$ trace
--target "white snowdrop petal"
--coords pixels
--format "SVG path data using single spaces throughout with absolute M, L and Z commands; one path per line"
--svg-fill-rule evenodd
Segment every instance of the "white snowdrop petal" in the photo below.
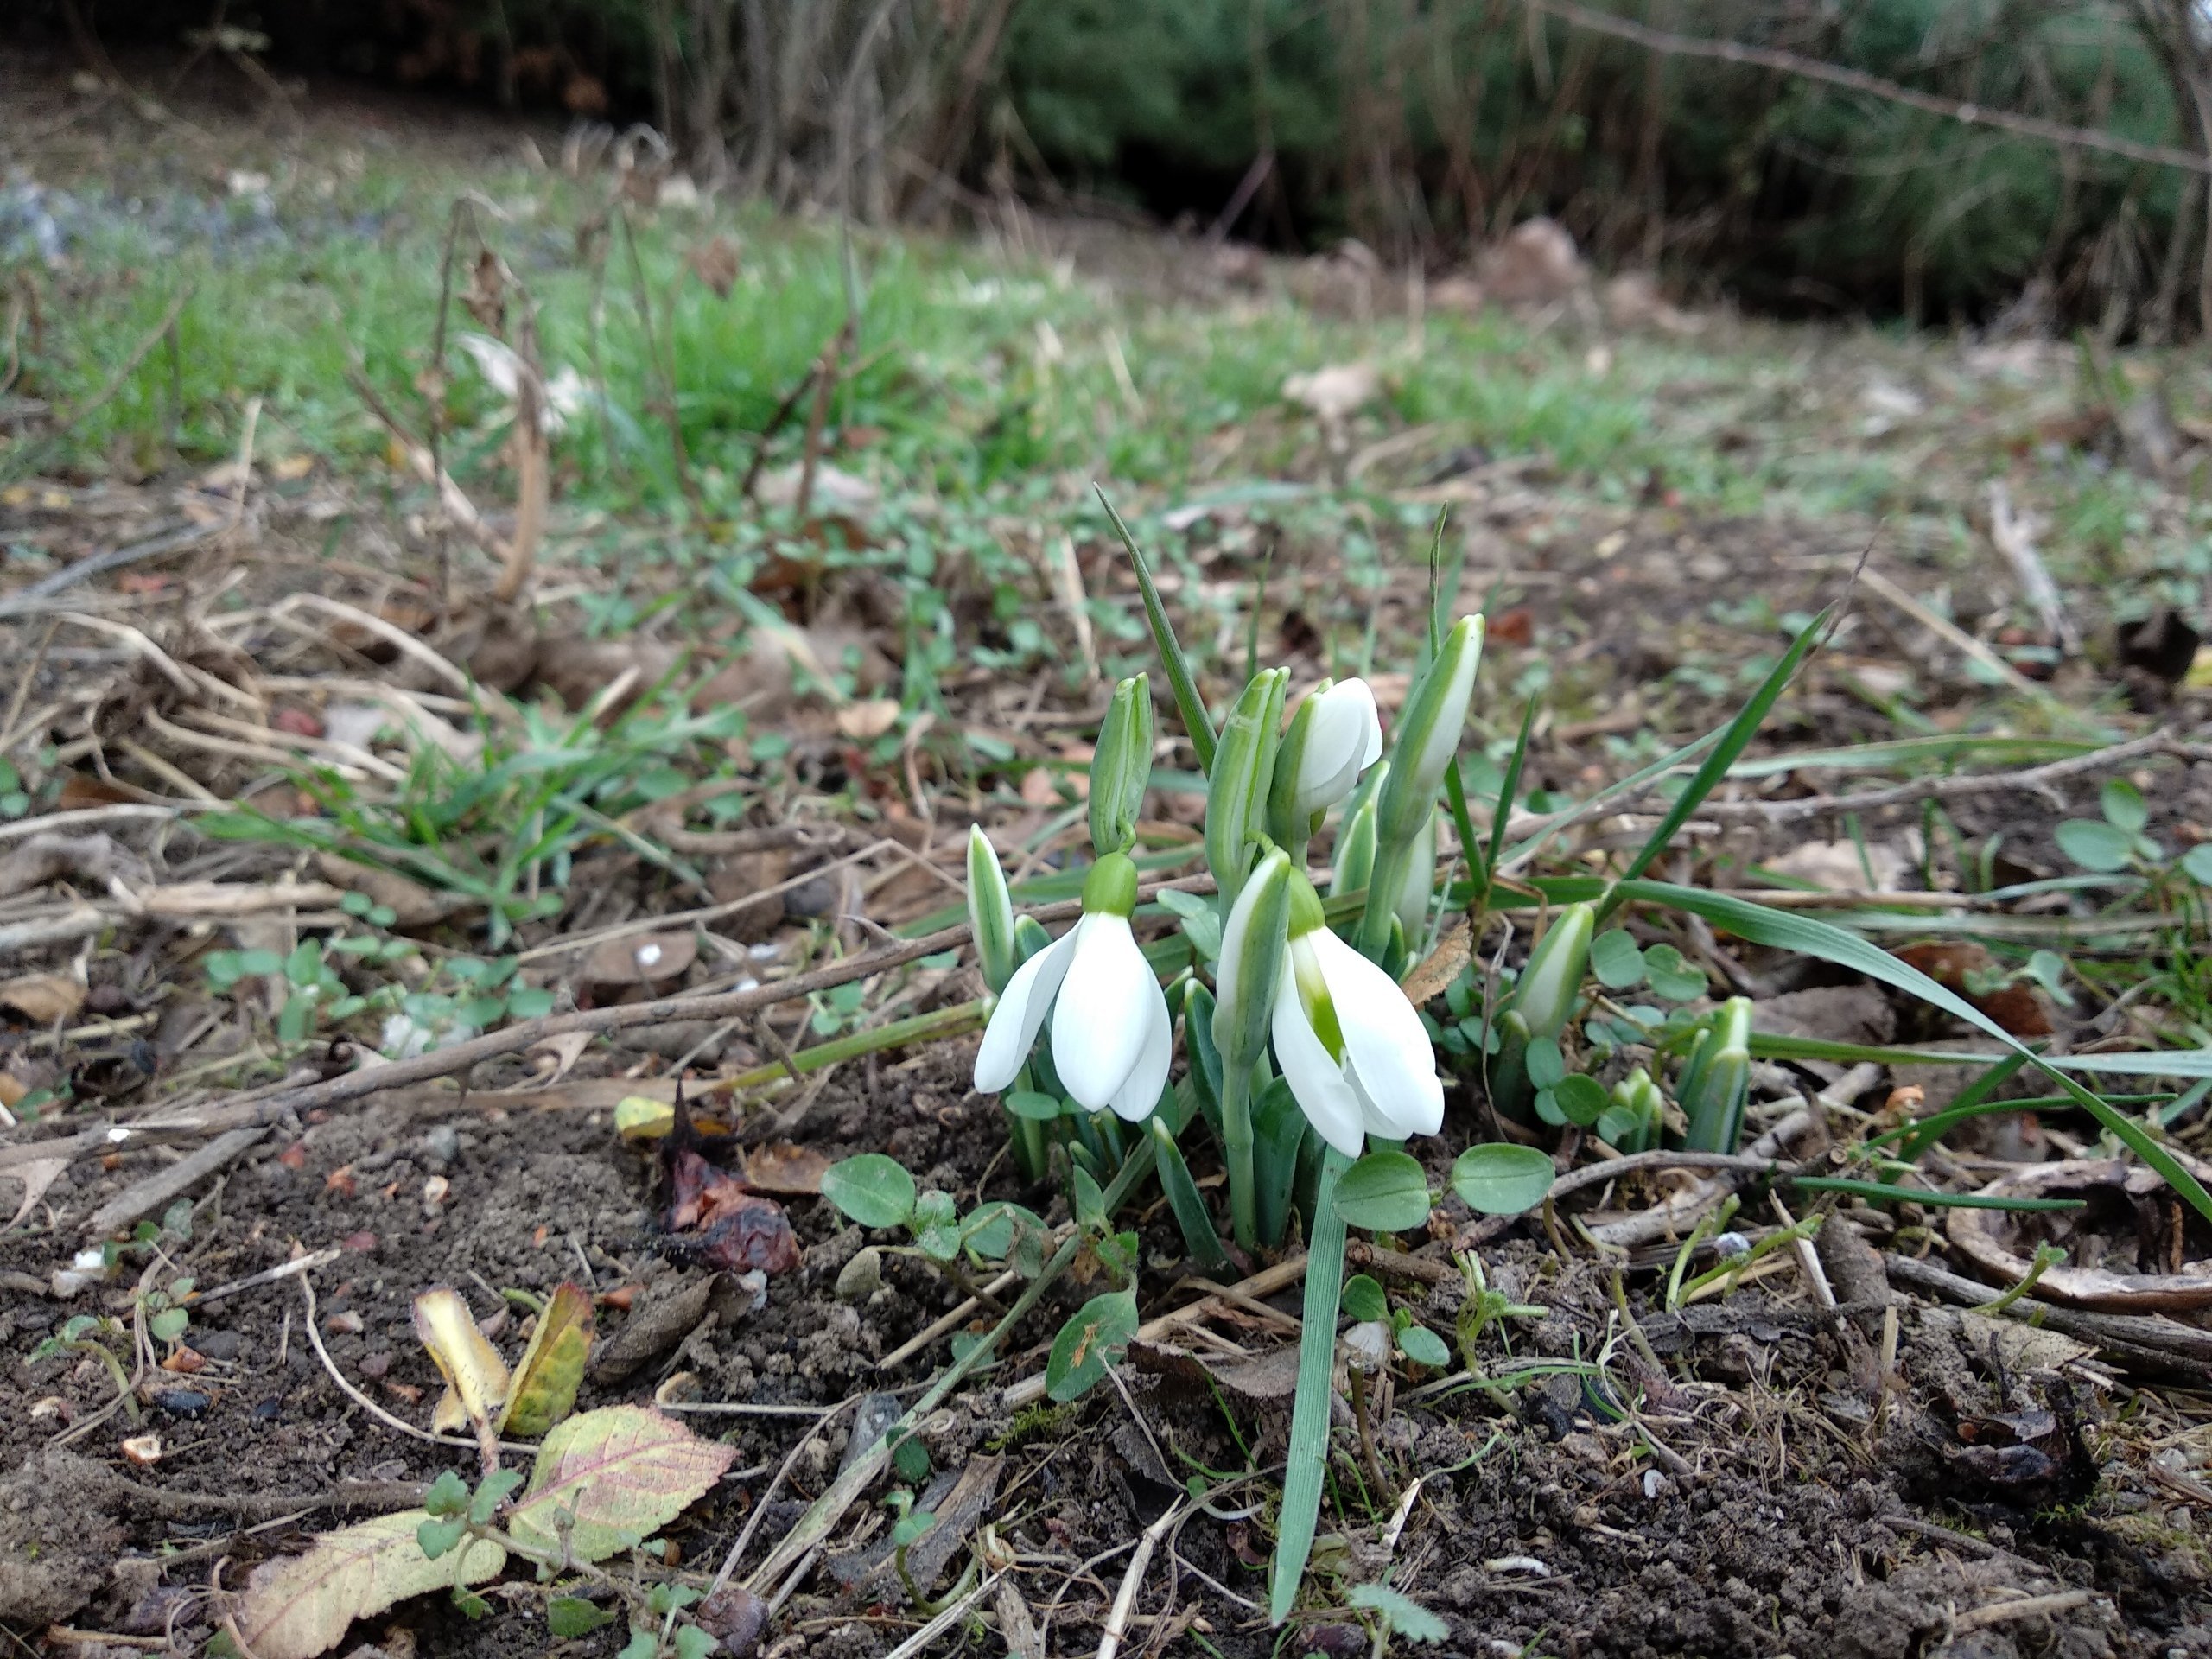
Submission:
M 1154 983 L 1145 1018 L 1145 1037 L 1137 1063 L 1109 1103 L 1113 1111 L 1127 1121 L 1140 1122 L 1150 1116 L 1159 1103 L 1171 1069 L 1173 1051 L 1172 1020 L 1164 997 Z
M 1346 1070 L 1356 1074 L 1361 1090 L 1393 1128 L 1385 1132 L 1397 1137 L 1437 1133 L 1443 1120 L 1443 1088 L 1435 1069 L 1433 1051 L 1416 1010 L 1389 975 L 1325 929 L 1310 936 L 1345 1041 Z
M 1363 1145 L 1364 1126 L 1361 1105 L 1338 1062 L 1331 1057 L 1313 1029 L 1297 994 L 1294 975 L 1283 974 L 1277 992 L 1273 1032 L 1277 1060 L 1303 1113 L 1325 1141 L 1350 1158 L 1358 1156 Z
M 1084 915 L 1073 933 L 1077 944 L 1058 1002 L 1052 1031 L 1053 1065 L 1070 1096 L 1088 1110 L 1104 1109 L 1136 1066 L 1147 1037 L 1145 996 L 1160 997 L 1158 982 L 1133 937 L 1128 918 L 1103 912 Z
M 1076 949 L 1076 929 L 1027 959 L 1013 975 L 990 1016 L 975 1064 L 974 1084 L 980 1092 L 1001 1092 L 1011 1084 L 1029 1057 L 1047 1013 L 1063 983 Z

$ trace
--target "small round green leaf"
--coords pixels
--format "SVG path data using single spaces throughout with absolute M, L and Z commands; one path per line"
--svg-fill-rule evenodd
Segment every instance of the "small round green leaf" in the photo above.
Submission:
M 2104 874 L 2120 870 L 2127 865 L 2134 846 L 2133 835 L 2103 820 L 2071 819 L 2060 822 L 2054 833 L 2058 848 L 2069 860 L 2086 869 Z
M 1446 1344 L 1435 1332 L 1424 1325 L 1414 1324 L 1398 1334 L 1397 1342 L 1400 1351 L 1410 1363 L 1440 1370 L 1449 1365 L 1450 1354 Z
M 2212 842 L 2205 842 L 2194 846 L 2181 860 L 2181 868 L 2191 880 L 2201 886 L 2212 887 Z
M 1062 1102 L 1055 1096 L 1037 1090 L 1016 1090 L 1003 1095 L 1001 1099 L 1007 1110 L 1018 1117 L 1039 1122 L 1050 1122 L 1060 1116 L 1064 1109 Z
M 1675 946 L 1662 943 L 1643 952 L 1649 986 L 1655 994 L 1669 1001 L 1688 1001 L 1705 995 L 1708 988 L 1705 972 L 1688 962 Z
M 173 1344 L 181 1338 L 188 1325 L 189 1314 L 187 1309 L 177 1307 L 165 1309 L 153 1315 L 149 1321 L 149 1330 L 156 1341 Z
M 1608 1105 L 1609 1099 L 1603 1087 L 1594 1079 L 1586 1075 L 1576 1074 L 1563 1077 L 1551 1090 L 1555 1105 L 1567 1122 L 1586 1127 L 1595 1122 Z
M 867 1228 L 887 1228 L 903 1224 L 913 1213 L 917 1192 L 911 1174 L 894 1160 L 882 1154 L 864 1154 L 839 1161 L 823 1173 L 822 1194 L 850 1219 Z
M 2123 779 L 2113 779 L 2105 783 L 2101 791 L 2100 804 L 2105 821 L 2129 836 L 2139 834 L 2148 823 L 2148 810 L 2143 797 L 2134 785 Z
M 1557 1042 L 1550 1037 L 1539 1036 L 1529 1039 L 1525 1052 L 1525 1065 L 1529 1082 L 1537 1089 L 1548 1089 L 1557 1084 L 1566 1074 L 1565 1063 Z
M 1354 1163 L 1338 1179 L 1332 1201 L 1337 1213 L 1348 1227 L 1380 1231 L 1399 1231 L 1423 1225 L 1433 1205 L 1425 1173 L 1417 1160 L 1404 1152 L 1387 1151 L 1369 1154 Z
M 1345 1281 L 1341 1294 L 1341 1305 L 1344 1313 L 1356 1322 L 1363 1323 L 1386 1319 L 1389 1313 L 1386 1295 L 1379 1283 L 1368 1274 L 1356 1274 Z
M 1620 990 L 1633 987 L 1643 980 L 1646 972 L 1643 953 L 1626 930 L 1615 927 L 1598 935 L 1591 945 L 1590 963 L 1599 982 L 1610 989 Z
M 1458 1196 L 1478 1214 L 1517 1215 L 1538 1205 L 1550 1188 L 1555 1175 L 1549 1156 L 1538 1148 L 1502 1142 L 1481 1144 L 1469 1148 L 1453 1162 L 1452 1185 Z
M 1077 1398 L 1105 1376 L 1109 1366 L 1119 1360 L 1139 1323 L 1134 1292 L 1124 1290 L 1094 1297 L 1063 1325 L 1053 1343 L 1046 1367 L 1047 1392 L 1053 1401 L 1063 1402 Z
M 570 1640 L 585 1636 L 613 1620 L 613 1614 L 580 1597 L 560 1596 L 550 1599 L 546 1608 L 549 1632 L 557 1640 Z

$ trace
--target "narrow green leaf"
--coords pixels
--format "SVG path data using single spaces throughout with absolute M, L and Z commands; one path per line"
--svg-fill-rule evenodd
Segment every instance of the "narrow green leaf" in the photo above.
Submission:
M 1745 900 L 1667 883 L 1640 880 L 1620 884 L 1623 899 L 1648 901 L 1695 913 L 1749 941 L 1834 963 L 1909 993 L 1999 1039 L 2012 1052 L 2025 1052 L 2021 1043 L 1972 1003 L 1858 935 L 1811 918 L 1770 909 Z M 2202 1216 L 2212 1220 L 2212 1194 L 2136 1121 L 2126 1116 L 2062 1070 L 2035 1056 L 2034 1061 L 2070 1097 L 2179 1192 Z
M 1719 740 L 1624 871 L 1623 881 L 1637 880 L 1723 779 L 1752 738 L 1822 633 L 1834 609 L 1824 608 L 1801 631 L 1787 652 L 1721 734 Z M 1606 910 L 1615 907 L 1610 899 Z
M 1912 1202 L 1932 1207 L 1980 1208 L 2002 1211 L 2037 1211 L 2076 1210 L 2087 1207 L 2084 1199 L 2044 1199 L 1974 1193 L 1937 1192 L 1868 1180 L 1829 1177 L 1790 1177 L 1789 1185 L 1803 1190 L 1836 1192 L 1880 1200 Z
M 1211 772 L 1217 742 L 1215 729 L 1197 687 L 1187 658 L 1178 642 L 1159 594 L 1149 563 L 1103 487 L 1094 486 L 1096 494 L 1129 556 L 1138 580 L 1147 620 L 1179 713 L 1202 771 Z
M 1309 1241 L 1298 1372 L 1275 1557 L 1271 1570 L 1269 1611 L 1271 1623 L 1279 1626 L 1291 1613 L 1313 1546 L 1326 1466 L 1346 1227 L 1335 1202 L 1337 1185 L 1351 1160 L 1332 1147 L 1322 1166 L 1312 1237 Z
M 1147 1125 L 1154 1145 L 1158 1175 L 1192 1260 L 1207 1274 L 1220 1274 L 1231 1265 L 1215 1230 L 1214 1224 L 1179 1149 L 1166 1125 L 1155 1116 Z

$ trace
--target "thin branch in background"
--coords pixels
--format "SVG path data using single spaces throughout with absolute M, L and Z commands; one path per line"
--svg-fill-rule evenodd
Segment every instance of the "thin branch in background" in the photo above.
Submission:
M 1670 33 L 1590 10 L 1570 0 L 1522 0 L 1531 11 L 1547 13 L 1580 29 L 1623 40 L 1656 52 L 1767 68 L 1897 103 L 1968 125 L 1985 125 L 2066 148 L 2091 150 L 2200 175 L 2212 175 L 2212 157 L 2166 145 L 2146 143 L 2106 132 L 1922 92 L 1866 73 L 1779 49 Z

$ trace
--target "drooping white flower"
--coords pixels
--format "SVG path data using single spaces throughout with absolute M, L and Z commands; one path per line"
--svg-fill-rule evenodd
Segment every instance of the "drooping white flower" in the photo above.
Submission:
M 1135 866 L 1122 854 L 1099 858 L 1084 889 L 1084 914 L 1065 937 L 1030 957 L 1014 973 L 990 1017 L 976 1061 L 974 1085 L 984 1092 L 1001 1091 L 1014 1081 L 1050 1015 L 1052 1064 L 1070 1096 L 1088 1110 L 1111 1109 L 1126 1120 L 1141 1121 L 1154 1110 L 1167 1078 L 1173 1055 L 1172 1024 L 1161 988 L 1130 930 L 1136 889 Z
M 1437 1131 L 1442 1124 L 1443 1091 L 1429 1039 L 1415 1009 L 1390 976 L 1340 940 L 1326 927 L 1319 900 L 1300 878 L 1294 877 L 1286 970 L 1277 982 L 1272 1032 L 1276 1057 L 1300 1109 L 1325 1141 L 1348 1156 L 1358 1156 L 1367 1134 L 1395 1140 Z
M 1300 749 L 1291 808 L 1300 815 L 1326 810 L 1351 794 L 1363 772 L 1382 758 L 1382 741 L 1374 692 L 1364 680 L 1356 677 L 1319 688 L 1301 705 L 1300 716 L 1311 721 Z

